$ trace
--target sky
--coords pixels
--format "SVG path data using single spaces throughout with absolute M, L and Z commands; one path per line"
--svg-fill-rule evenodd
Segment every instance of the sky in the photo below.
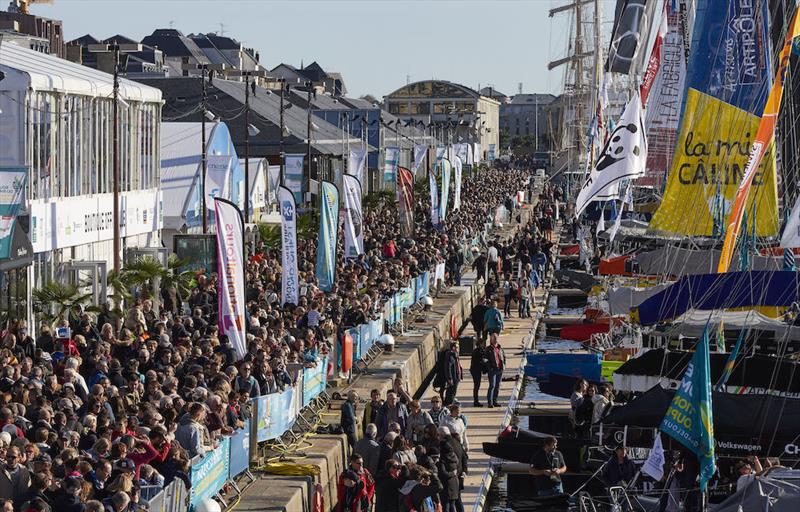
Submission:
M 88 33 L 101 40 L 118 33 L 139 40 L 157 28 L 175 27 L 185 33 L 223 32 L 260 52 L 262 66 L 269 70 L 283 61 L 296 66 L 317 61 L 325 70 L 342 72 L 349 96 L 371 94 L 379 98 L 410 82 L 434 78 L 456 82 L 475 88 L 489 85 L 508 95 L 516 94 L 520 82 L 525 93 L 561 93 L 563 81 L 561 68 L 548 73 L 547 62 L 565 56 L 568 34 L 569 14 L 548 18 L 549 9 L 567 2 L 550 0 L 165 0 L 53 0 L 51 5 L 33 4 L 30 11 L 37 15 L 63 20 L 66 39 L 70 40 Z

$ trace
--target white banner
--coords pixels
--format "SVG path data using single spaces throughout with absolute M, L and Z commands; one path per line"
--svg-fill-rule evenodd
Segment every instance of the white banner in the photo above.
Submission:
M 347 174 L 355 176 L 358 179 L 360 183 L 363 182 L 365 173 L 367 154 L 366 150 L 362 148 L 363 149 L 351 149 L 349 153 L 347 168 Z
M 431 213 L 431 223 L 435 226 L 439 224 L 439 214 L 438 210 L 439 206 L 438 195 L 438 187 L 436 175 L 433 169 L 429 174 L 430 201 Z
M 453 209 L 456 210 L 460 209 L 461 182 L 462 180 L 462 161 L 460 157 L 456 157 L 453 162 L 455 184 L 454 182 L 454 196 Z
M 468 144 L 464 143 L 460 143 L 455 145 L 454 146 L 455 156 L 461 159 L 462 163 L 466 163 L 468 159 Z
M 212 154 L 207 156 L 207 170 L 205 179 L 206 205 L 207 210 L 215 208 L 214 198 L 231 199 L 229 187 L 233 158 L 229 155 L 214 155 Z
M 234 204 L 226 200 L 217 198 L 214 202 L 216 218 L 217 233 L 216 237 L 217 243 L 218 271 L 220 282 L 218 289 L 218 322 L 221 334 L 227 335 L 240 361 L 247 354 L 246 341 L 245 262 L 244 257 L 243 220 L 240 211 Z
M 384 184 L 396 182 L 397 171 L 400 159 L 400 148 L 396 147 L 386 147 L 384 151 L 385 152 L 383 168 L 383 178 Z
M 610 135 L 595 165 L 577 197 L 575 211 L 578 217 L 591 201 L 622 180 L 638 178 L 644 174 L 647 157 L 647 141 L 645 135 L 639 94 L 635 93 L 630 100 L 614 130 Z
M 418 144 L 414 146 L 414 159 L 412 168 L 412 172 L 416 175 L 427 154 L 428 148 L 426 145 Z
M 269 166 L 268 170 L 269 180 L 269 203 L 277 203 L 277 196 L 278 190 L 280 186 L 280 168 L 279 164 L 274 166 Z
M 345 258 L 354 258 L 364 253 L 363 230 L 362 203 L 362 191 L 360 183 L 354 176 L 346 175 L 343 178 L 344 206 L 344 254 Z
M 25 185 L 27 178 L 27 167 L 0 167 L 0 258 L 5 259 L 10 258 L 11 244 L 14 224 L 17 218 L 19 211 L 25 200 Z
M 448 149 L 444 146 L 437 146 L 436 149 L 436 163 L 439 163 L 444 157 L 447 150 Z
M 296 205 L 294 195 L 287 187 L 280 187 L 278 192 L 279 202 L 279 209 L 281 217 L 282 237 L 282 293 L 281 304 L 291 303 L 297 305 L 299 300 L 299 288 L 297 254 L 296 223 Z
M 783 248 L 796 248 L 800 247 L 800 199 L 799 197 L 792 209 L 783 232 L 780 245 Z
M 645 462 L 642 467 L 641 471 L 657 481 L 660 481 L 663 477 L 663 471 L 665 460 L 664 450 L 663 450 L 660 433 L 658 433 L 655 439 L 654 444 Z

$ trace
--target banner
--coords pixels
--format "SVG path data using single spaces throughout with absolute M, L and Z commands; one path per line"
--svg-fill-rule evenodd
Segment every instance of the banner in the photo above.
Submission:
M 705 491 L 708 481 L 715 471 L 713 420 L 710 375 L 710 360 L 708 326 L 696 346 L 694 355 L 688 365 L 679 388 L 677 389 L 660 426 L 660 430 L 682 444 L 696 455 L 700 465 L 700 490 Z
M 362 148 L 363 149 L 350 149 L 347 168 L 347 174 L 355 176 L 360 182 L 363 182 L 365 172 L 367 157 L 367 150 Z
M 258 442 L 275 439 L 281 436 L 292 427 L 297 416 L 297 408 L 294 402 L 294 388 L 288 386 L 283 392 L 264 395 L 257 398 L 256 434 Z
M 440 163 L 441 161 L 445 156 L 447 149 L 445 146 L 437 146 L 436 149 L 436 164 Z
M 441 185 L 439 215 L 440 222 L 444 222 L 446 219 L 449 197 L 450 181 L 450 177 L 452 166 L 451 162 L 447 159 L 443 159 L 439 164 L 440 170 Z
M 364 253 L 363 230 L 362 203 L 362 192 L 360 182 L 356 177 L 349 175 L 343 175 L 344 203 L 344 254 L 345 258 L 354 258 Z
M 617 184 L 622 180 L 638 178 L 644 173 L 647 156 L 647 140 L 644 133 L 644 123 L 642 117 L 641 102 L 637 92 L 629 101 L 615 129 L 611 132 L 605 145 L 590 174 L 577 197 L 575 211 L 578 217 L 592 200 L 605 192 L 608 188 Z
M 646 0 L 617 0 L 615 18 L 610 47 L 605 68 L 606 71 L 628 74 L 637 50 L 642 33 L 643 24 L 643 17 L 645 10 Z
M 385 152 L 383 169 L 384 183 L 395 183 L 396 179 L 397 169 L 399 164 L 400 154 L 400 149 L 397 147 L 386 147 Z
M 314 367 L 303 369 L 302 407 L 306 407 L 310 402 L 325 390 L 327 381 L 327 358 L 325 358 Z
M 428 146 L 420 144 L 416 144 L 414 147 L 414 157 L 413 161 L 412 172 L 416 175 L 421 165 L 424 161 L 425 157 L 427 156 Z
M 454 193 L 453 210 L 460 210 L 460 203 L 462 175 L 463 160 L 459 157 L 457 155 L 453 161 L 454 175 Z
M 16 223 L 16 219 L 25 197 L 25 185 L 27 178 L 27 168 L 23 167 L 0 167 L 0 259 L 7 259 L 11 257 L 11 244 L 13 232 Z
M 280 186 L 280 165 L 271 166 L 271 164 L 268 168 L 269 190 L 269 200 L 270 204 L 277 204 L 277 200 L 278 190 Z
M 468 156 L 468 143 L 460 143 L 454 145 L 455 156 L 459 158 L 462 162 L 462 164 L 467 162 Z
M 319 288 L 326 292 L 331 292 L 335 283 L 336 257 L 336 252 L 338 240 L 339 210 L 339 191 L 333 183 L 326 181 L 322 181 L 320 191 L 320 221 L 317 246 L 316 273 Z
M 646 460 L 641 469 L 641 471 L 655 480 L 660 481 L 663 477 L 663 470 L 665 462 L 665 458 L 660 433 L 657 434 L 652 448 Z
M 433 226 L 437 226 L 440 223 L 438 207 L 438 187 L 437 183 L 436 168 L 440 166 L 437 164 L 429 174 L 430 209 L 431 215 L 431 222 Z
M 727 382 L 731 375 L 734 369 L 736 360 L 740 351 L 746 336 L 748 329 L 741 329 L 735 345 L 727 360 L 720 379 L 715 388 L 715 391 L 724 392 L 726 388 Z
M 413 237 L 414 231 L 414 193 L 413 189 L 414 183 L 414 177 L 411 171 L 403 167 L 399 167 L 398 174 L 399 215 L 400 229 L 402 236 L 407 237 Z
M 279 187 L 279 200 L 281 220 L 282 256 L 282 288 L 281 305 L 289 303 L 298 305 L 299 297 L 298 266 L 297 261 L 296 216 L 296 205 L 293 193 L 287 187 Z
M 246 424 L 244 428 L 236 431 L 230 439 L 229 476 L 233 478 L 249 468 L 250 444 L 250 425 Z
M 284 186 L 290 190 L 294 195 L 295 203 L 301 203 L 303 200 L 302 194 L 303 190 L 303 171 L 305 154 L 285 154 Z
M 415 302 L 418 302 L 428 295 L 430 290 L 430 273 L 426 271 L 415 278 Z
M 218 155 L 210 154 L 207 156 L 205 186 L 206 196 L 205 200 L 207 209 L 213 208 L 214 198 L 231 199 L 229 187 L 232 165 L 234 160 L 232 156 L 228 155 Z
M 788 217 L 781 239 L 780 247 L 792 249 L 800 247 L 800 198 L 797 199 Z
M 191 479 L 190 502 L 192 507 L 196 507 L 205 500 L 211 498 L 221 490 L 227 481 L 229 476 L 230 438 L 223 436 L 218 447 L 209 452 L 191 467 Z
M 489 144 L 488 153 L 488 161 L 492 162 L 496 159 L 495 148 L 495 144 Z
M 721 209 L 723 218 L 727 218 L 747 161 L 750 148 L 759 123 L 758 117 L 690 88 L 687 94 L 685 111 L 663 199 L 650 224 L 651 230 L 690 236 L 714 236 L 714 217 L 716 209 Z M 770 144 L 767 156 L 760 163 L 753 176 L 753 190 L 746 204 L 750 210 L 755 202 L 758 215 L 756 230 L 758 236 L 771 236 L 778 232 L 777 205 L 777 190 L 774 153 Z M 686 215 L 689 210 L 693 215 Z
M 232 203 L 222 198 L 215 198 L 214 203 L 216 216 L 218 273 L 222 286 L 218 286 L 218 313 L 220 334 L 228 335 L 232 346 L 236 352 L 238 359 L 242 359 L 247 354 L 246 331 L 245 274 L 244 247 L 244 224 L 240 210 Z
M 668 30 L 668 16 L 667 12 L 669 2 L 665 2 L 664 8 L 662 13 L 662 17 L 649 59 L 640 88 L 640 95 L 643 105 L 647 105 L 647 102 L 651 88 L 659 71 L 661 63 L 661 49 Z
M 770 150 L 768 149 L 772 143 L 781 103 L 785 76 L 794 47 L 795 38 L 800 37 L 800 20 L 796 9 L 780 57 L 780 66 L 778 78 L 774 83 L 770 91 L 749 156 L 743 175 L 735 196 L 725 235 L 725 239 L 719 264 L 718 272 L 727 272 L 735 245 L 746 203 L 760 162 Z M 774 216 L 777 221 L 777 210 Z M 759 211 L 760 217 L 763 212 Z M 777 190 L 775 196 L 777 200 Z

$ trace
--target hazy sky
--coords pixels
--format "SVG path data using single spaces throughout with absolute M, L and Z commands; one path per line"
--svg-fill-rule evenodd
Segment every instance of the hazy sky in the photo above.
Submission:
M 175 27 L 185 34 L 218 31 L 222 22 L 225 33 L 260 51 L 262 65 L 270 69 L 282 61 L 295 65 L 318 61 L 326 70 L 342 72 L 350 95 L 372 94 L 380 97 L 411 81 L 435 78 L 459 82 L 472 87 L 491 85 L 506 94 L 515 94 L 521 81 L 524 92 L 560 92 L 563 78 L 561 69 L 548 73 L 547 62 L 565 55 L 570 15 L 548 18 L 548 9 L 567 2 L 562 0 L 159 0 L 53 0 L 53 5 L 32 5 L 32 13 L 63 20 L 67 40 L 89 33 L 100 39 L 119 33 L 139 40 L 157 28 Z

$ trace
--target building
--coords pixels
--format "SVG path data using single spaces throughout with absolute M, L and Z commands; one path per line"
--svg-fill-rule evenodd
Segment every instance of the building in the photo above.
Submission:
M 239 42 L 232 38 L 218 35 L 213 33 L 205 34 L 190 35 L 188 36 L 205 55 L 212 64 L 221 65 L 225 65 L 228 69 L 232 69 L 248 71 L 254 70 L 259 68 L 259 55 L 253 48 L 246 48 Z
M 510 102 L 511 98 L 498 90 L 491 86 L 487 86 L 479 89 L 479 93 L 484 96 L 489 97 L 498 101 L 502 104 Z
M 90 35 L 86 34 L 67 43 L 67 58 L 72 61 L 108 73 L 113 73 L 114 63 L 114 56 L 112 52 L 95 52 L 90 49 L 91 45 L 106 44 L 141 44 L 136 41 L 121 35 L 116 35 L 106 39 L 99 40 Z M 119 73 L 129 78 L 154 77 L 162 77 L 167 76 L 168 70 L 163 52 L 148 45 L 142 45 L 141 51 L 120 53 Z
M 168 70 L 167 76 L 175 77 L 201 73 L 195 68 L 199 65 L 212 63 L 206 54 L 197 44 L 194 40 L 175 29 L 157 29 L 150 35 L 142 39 L 141 43 L 164 53 L 165 64 Z
M 500 133 L 510 137 L 519 136 L 532 136 L 539 140 L 545 137 L 548 129 L 547 108 L 556 98 L 553 94 L 516 94 L 511 100 L 500 107 Z
M 62 22 L 25 13 L 0 11 L 0 29 L 3 33 L 1 41 L 5 42 L 24 39 L 28 41 L 38 41 L 34 47 L 22 45 L 40 52 L 46 48 L 46 53 L 66 59 L 66 48 L 64 39 Z
M 439 80 L 431 80 L 408 84 L 385 96 L 384 103 L 386 110 L 404 121 L 410 120 L 423 122 L 428 126 L 435 127 L 436 138 L 448 142 L 479 142 L 484 153 L 480 159 L 486 159 L 486 154 L 490 147 L 499 148 L 499 114 L 500 102 L 463 85 Z
M 314 62 L 312 64 L 298 68 L 286 63 L 280 64 L 270 71 L 270 76 L 284 80 L 288 83 L 297 83 L 302 84 L 309 80 L 319 93 L 327 93 L 336 97 L 346 95 L 347 91 L 341 74 L 336 72 L 326 72 L 318 63 Z
M 124 79 L 119 80 L 119 162 L 120 218 L 114 218 L 113 141 L 113 76 L 53 56 L 40 53 L 12 44 L 2 44 L 0 48 L 0 113 L 0 171 L 27 170 L 24 204 L 13 228 L 14 232 L 28 228 L 32 258 L 23 250 L 0 262 L 0 289 L 9 290 L 6 304 L 13 304 L 4 313 L 7 318 L 32 318 L 32 290 L 52 281 L 82 283 L 89 280 L 88 288 L 97 302 L 105 300 L 106 275 L 114 260 L 114 225 L 120 226 L 121 252 L 160 247 L 161 213 L 159 139 L 161 120 L 161 94 L 159 90 Z

